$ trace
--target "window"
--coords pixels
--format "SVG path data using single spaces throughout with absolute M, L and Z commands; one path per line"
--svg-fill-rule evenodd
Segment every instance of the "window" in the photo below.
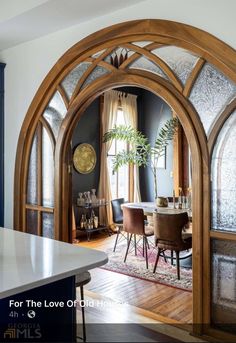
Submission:
M 119 168 L 117 172 L 113 173 L 113 161 L 114 157 L 121 151 L 129 149 L 128 148 L 127 144 L 125 142 L 117 140 L 113 140 L 112 144 L 110 148 L 107 156 L 109 173 L 111 186 L 111 191 L 112 199 L 123 198 L 127 201 L 129 200 L 129 166 L 125 165 Z M 125 125 L 124 113 L 123 112 L 121 108 L 119 108 L 117 114 L 117 119 L 115 125 Z

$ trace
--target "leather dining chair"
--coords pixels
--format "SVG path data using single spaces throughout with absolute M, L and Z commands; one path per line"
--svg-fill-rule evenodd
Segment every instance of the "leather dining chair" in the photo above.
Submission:
M 143 237 L 143 245 L 144 243 L 143 249 L 145 250 L 146 266 L 147 270 L 148 268 L 148 255 L 147 251 L 148 247 L 148 242 L 147 237 L 153 236 L 155 234 L 154 233 L 153 229 L 149 227 L 145 227 L 145 218 L 143 210 L 144 209 L 127 207 L 123 206 L 123 230 L 129 234 L 129 238 L 125 256 L 124 261 L 125 263 L 126 261 L 129 250 L 131 241 L 133 236 L 136 238 L 136 234 L 137 235 Z M 135 238 L 135 250 L 136 248 L 136 240 Z
M 111 201 L 113 218 L 113 223 L 116 225 L 117 229 L 117 235 L 114 246 L 113 251 L 114 252 L 115 252 L 117 244 L 120 234 L 124 236 L 125 239 L 128 239 L 122 234 L 123 226 L 123 212 L 121 206 L 125 202 L 124 198 L 118 198 L 120 199 L 115 199 Z
M 166 250 L 171 250 L 171 264 L 173 264 L 173 252 L 175 252 L 176 256 L 177 277 L 180 279 L 180 274 L 179 255 L 180 251 L 189 250 L 192 246 L 192 236 L 185 239 L 182 238 L 182 230 L 189 222 L 189 220 L 187 212 L 180 213 L 176 214 L 163 214 L 155 212 L 153 215 L 154 229 L 155 243 L 158 249 L 158 251 L 154 267 L 153 273 L 155 273 L 160 255 Z

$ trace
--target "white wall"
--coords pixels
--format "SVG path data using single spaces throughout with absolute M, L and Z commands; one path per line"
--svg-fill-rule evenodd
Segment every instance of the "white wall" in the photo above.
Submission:
M 17 142 L 21 126 L 25 115 L 33 97 L 45 76 L 63 53 L 74 44 L 91 33 L 109 25 L 134 19 L 151 18 L 167 19 L 184 23 L 189 24 L 202 29 L 212 34 L 236 48 L 235 22 L 236 4 L 236 0 L 148 0 L 139 4 L 96 19 L 49 35 L 33 41 L 22 44 L 10 49 L 0 52 L 0 61 L 7 63 L 5 89 L 6 89 L 5 104 L 5 220 L 5 227 L 13 227 L 13 190 L 15 155 Z

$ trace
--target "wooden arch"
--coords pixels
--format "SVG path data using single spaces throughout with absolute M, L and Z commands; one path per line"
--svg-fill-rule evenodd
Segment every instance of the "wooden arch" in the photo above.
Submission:
M 116 87 L 128 85 L 140 86 L 151 91 L 164 99 L 179 116 L 191 148 L 194 167 L 193 186 L 194 191 L 193 208 L 194 242 L 193 309 L 193 323 L 210 323 L 210 242 L 209 238 L 210 218 L 210 166 L 209 155 L 216 136 L 226 119 L 236 106 L 235 101 L 231 103 L 218 119 L 210 134 L 208 143 L 200 118 L 190 102 L 188 96 L 206 60 L 236 83 L 236 52 L 230 47 L 218 39 L 203 31 L 187 25 L 164 20 L 137 20 L 112 26 L 99 31 L 87 37 L 75 45 L 62 56 L 48 74 L 37 92 L 28 110 L 19 136 L 15 166 L 14 227 L 19 230 L 25 230 L 25 210 L 28 166 L 31 146 L 35 130 L 40 120 L 47 131 L 55 148 L 55 238 L 68 241 L 68 216 L 69 201 L 67 195 L 67 152 L 73 129 L 79 118 L 89 104 L 103 91 Z M 188 50 L 200 56 L 184 87 L 169 66 L 159 58 L 151 54 L 151 50 L 164 45 L 174 45 Z M 60 93 L 68 110 L 65 118 L 62 123 L 58 138 L 55 142 L 49 126 L 42 120 L 42 115 L 46 107 L 56 90 Z M 86 60 L 92 63 L 78 83 L 69 100 L 61 86 L 61 82 L 75 66 Z M 133 55 L 118 68 L 108 64 L 103 60 L 117 47 L 131 48 L 131 43 L 136 41 L 148 41 L 153 42 L 143 48 L 132 45 Z M 129 64 L 141 55 L 160 66 L 168 78 L 168 81 L 159 76 L 147 71 L 127 68 Z M 101 77 L 83 88 L 83 83 L 98 65 L 109 69 L 109 74 Z M 101 52 L 94 63 L 94 54 Z

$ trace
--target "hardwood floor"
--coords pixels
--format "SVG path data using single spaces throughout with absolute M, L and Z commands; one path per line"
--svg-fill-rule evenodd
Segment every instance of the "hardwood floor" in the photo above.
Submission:
M 88 341 L 118 341 L 161 342 L 172 342 L 176 340 L 183 342 L 203 342 L 203 340 L 192 336 L 186 331 L 181 329 L 181 327 L 176 327 L 177 321 L 169 319 L 169 324 L 163 323 L 164 320 L 162 316 L 144 310 L 128 304 L 122 304 L 118 302 L 111 301 L 111 299 L 87 290 L 85 293 L 85 299 L 90 305 L 85 308 L 86 321 Z M 78 306 L 77 311 L 77 324 L 81 323 L 82 318 L 81 317 L 80 309 Z M 78 336 L 81 336 L 81 327 L 79 325 L 77 331 Z M 77 291 L 77 299 L 80 299 L 80 293 L 78 288 Z M 134 331 L 138 333 L 135 340 L 133 336 Z M 103 301 L 108 305 L 103 307 Z M 126 337 L 120 337 L 121 332 Z M 120 335 L 118 340 L 116 334 Z
M 151 313 L 161 316 L 162 320 L 167 323 L 169 322 L 176 321 L 180 323 L 192 323 L 192 293 L 190 292 L 144 280 L 142 280 L 129 276 L 97 268 L 91 271 L 92 276 L 92 280 L 86 287 L 87 290 L 101 295 L 105 297 L 143 309 Z M 87 247 L 95 249 L 104 250 L 114 245 L 116 235 L 108 236 L 100 234 L 96 236 L 93 236 L 91 241 L 89 242 L 82 240 L 78 243 L 81 246 Z

